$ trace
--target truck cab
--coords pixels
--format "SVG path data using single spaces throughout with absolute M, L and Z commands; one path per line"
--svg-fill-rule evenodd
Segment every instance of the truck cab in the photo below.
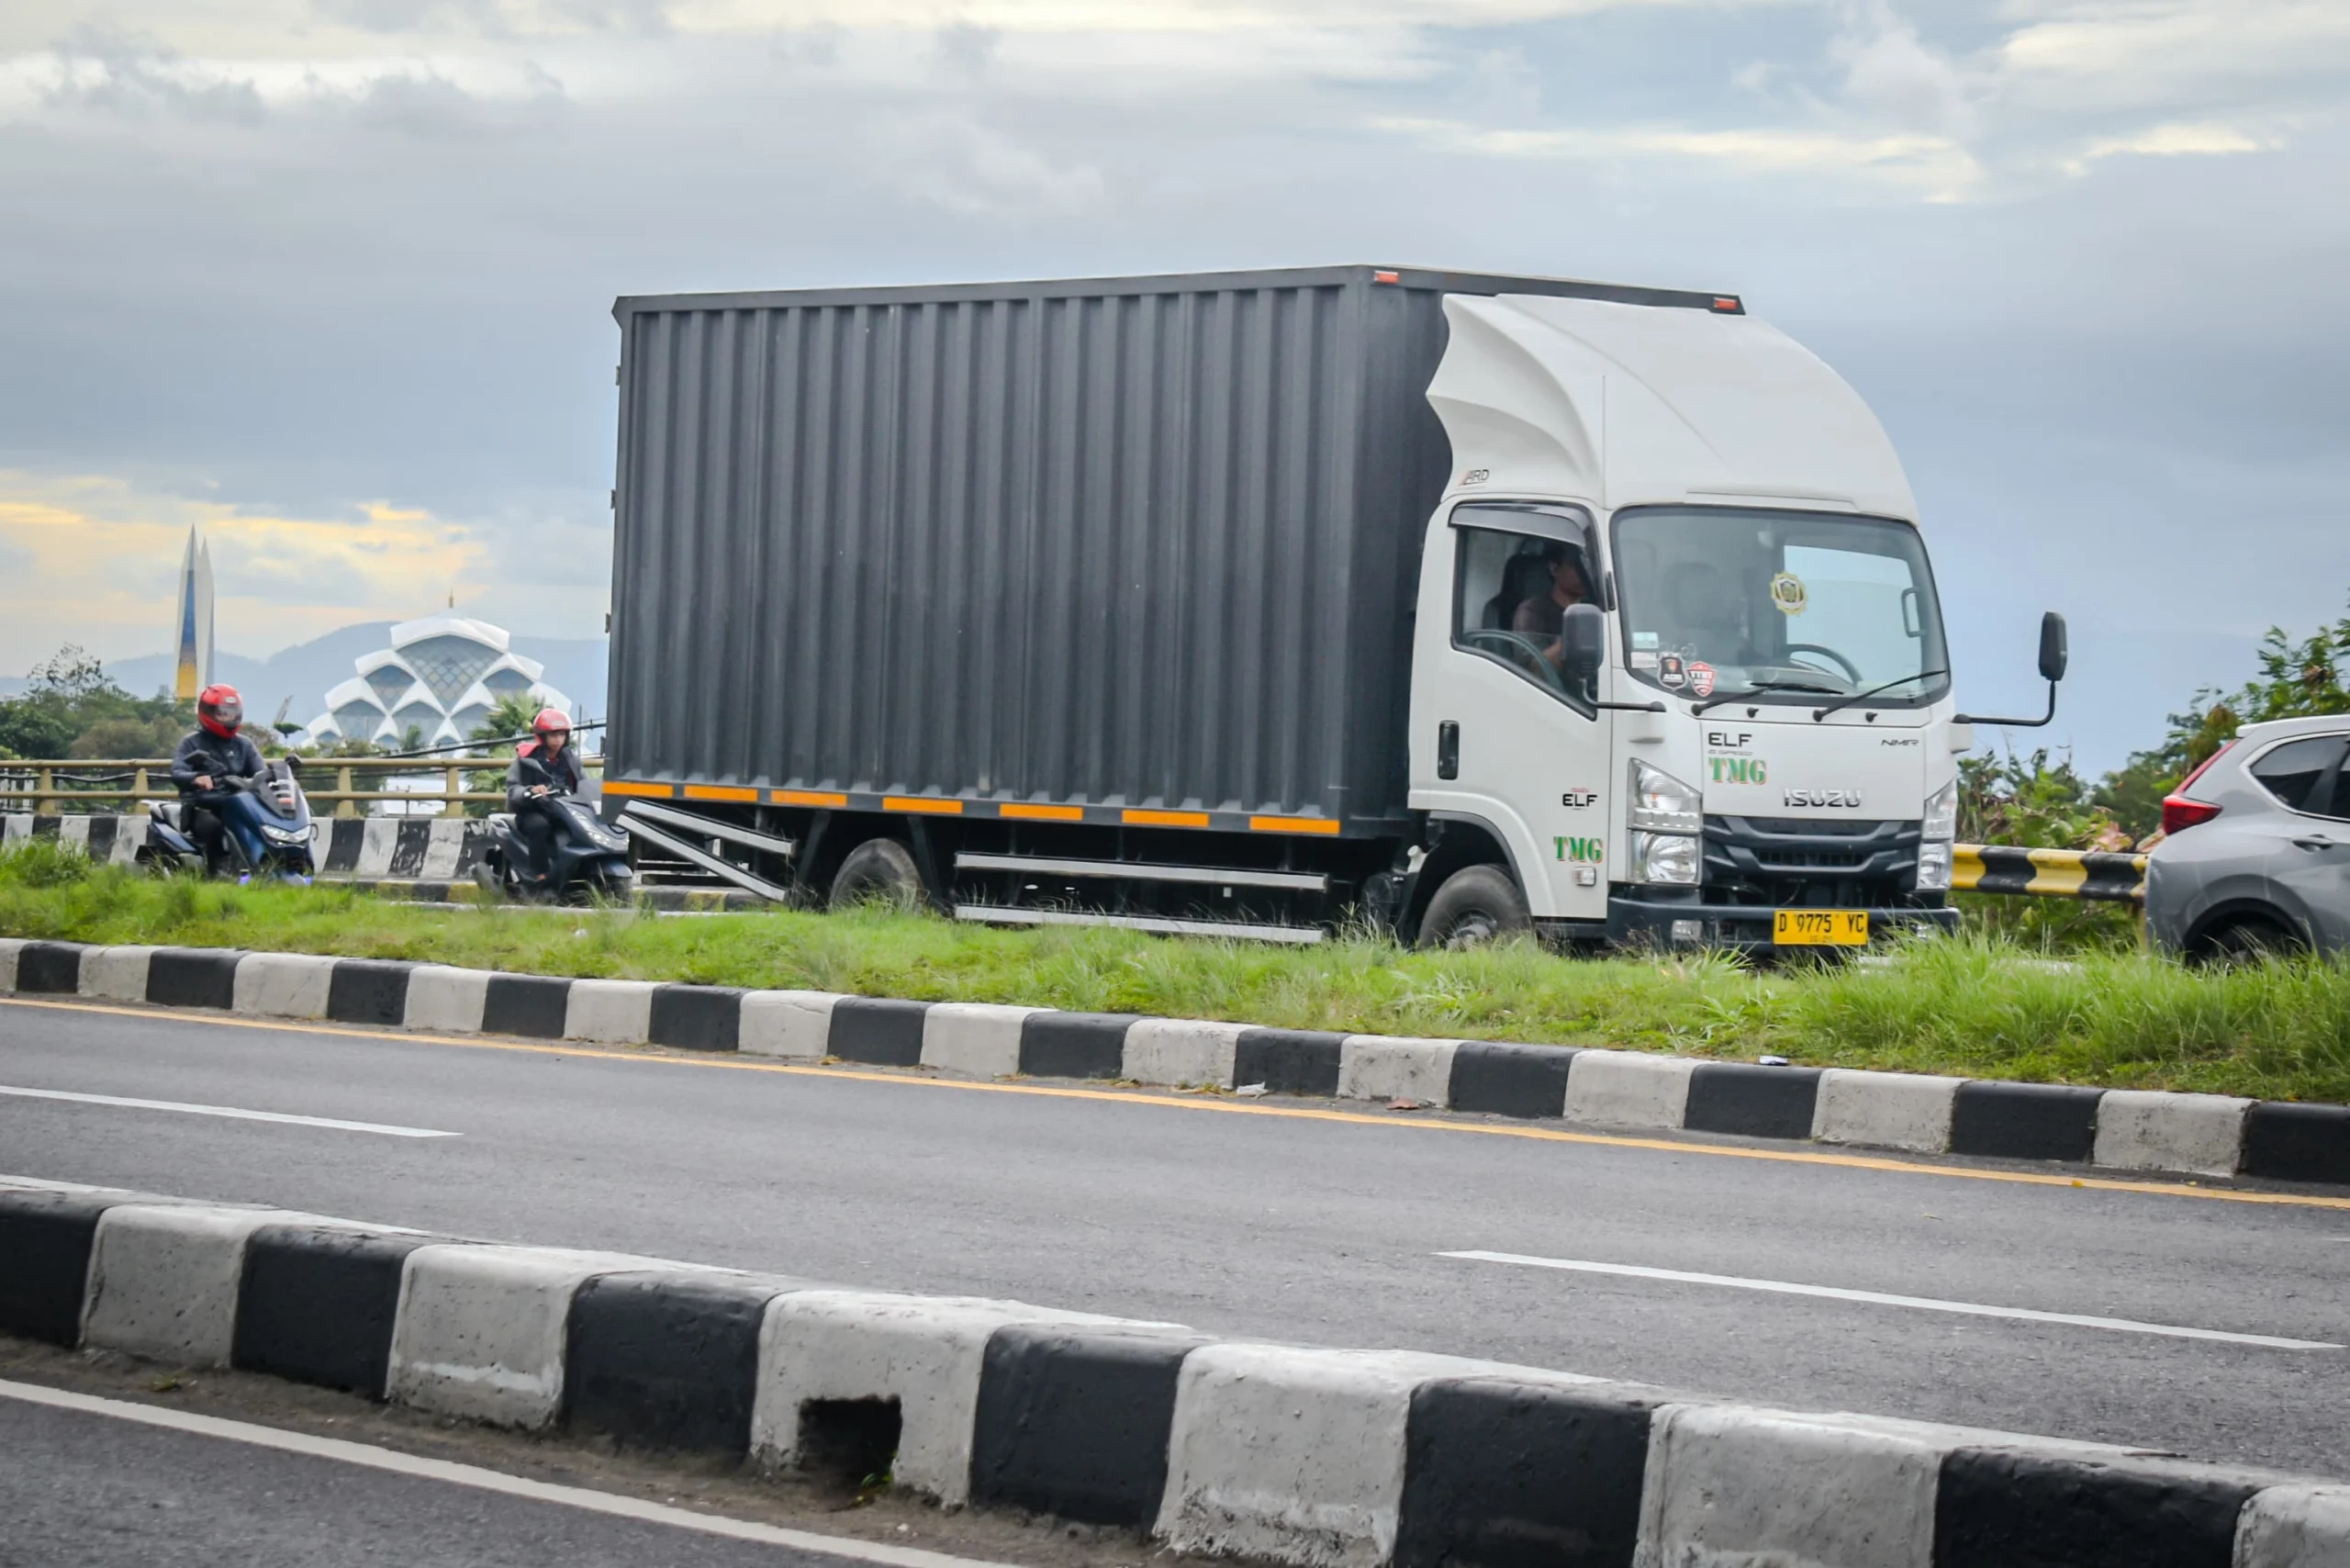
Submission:
M 1958 756 L 1969 739 L 1956 714 L 1938 597 L 1914 499 L 1891 443 L 1863 401 L 1831 369 L 1781 332 L 1742 311 L 1657 309 L 1594 298 L 1447 296 L 1449 342 L 1427 397 L 1449 435 L 1454 464 L 1425 536 L 1412 659 L 1409 803 L 1428 823 L 1414 907 L 1424 940 L 1446 940 L 1465 902 L 1445 892 L 1450 879 L 1497 857 L 1525 903 L 1498 923 L 1527 919 L 1551 942 L 1762 947 L 1857 942 L 1903 928 L 1947 927 Z

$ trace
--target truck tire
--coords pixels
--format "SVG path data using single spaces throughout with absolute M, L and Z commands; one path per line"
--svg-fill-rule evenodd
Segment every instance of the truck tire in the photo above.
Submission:
M 867 902 L 882 902 L 906 913 L 920 908 L 924 895 L 920 876 L 910 851 L 896 839 L 875 838 L 859 845 L 845 857 L 830 886 L 829 905 L 839 910 Z
M 1527 902 L 1507 872 L 1495 865 L 1481 864 L 1463 868 L 1447 879 L 1431 899 L 1421 920 L 1416 946 L 1422 948 L 1458 949 L 1483 945 L 1531 932 L 1532 921 Z

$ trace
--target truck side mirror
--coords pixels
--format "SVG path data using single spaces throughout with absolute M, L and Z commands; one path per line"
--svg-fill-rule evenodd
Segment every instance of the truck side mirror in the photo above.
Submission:
M 2040 632 L 2038 665 L 2041 677 L 2053 683 L 2061 681 L 2066 673 L 2068 659 L 2066 622 L 2061 613 L 2052 610 L 2043 613 Z
M 1561 635 L 1561 674 L 1572 690 L 1590 691 L 1605 659 L 1606 615 L 1597 606 L 1585 602 L 1567 607 L 1562 613 Z

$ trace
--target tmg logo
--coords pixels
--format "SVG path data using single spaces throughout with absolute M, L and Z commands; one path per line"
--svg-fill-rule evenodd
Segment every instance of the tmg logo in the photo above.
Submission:
M 1714 756 L 1709 758 L 1712 782 L 1719 784 L 1744 784 L 1762 785 L 1767 781 L 1766 764 L 1762 759 L 1732 756 Z
M 1591 864 L 1601 864 L 1604 859 L 1604 841 L 1597 837 L 1562 837 L 1554 838 L 1556 857 L 1562 862 Z

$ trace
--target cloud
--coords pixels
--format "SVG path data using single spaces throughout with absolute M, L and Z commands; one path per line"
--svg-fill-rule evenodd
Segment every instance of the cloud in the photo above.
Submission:
M 2280 144 L 2275 140 L 2255 136 L 2229 126 L 2210 124 L 2165 124 L 2127 136 L 2100 139 L 2090 145 L 2071 166 L 2076 172 L 2086 172 L 2087 166 L 2105 158 L 2124 155 L 2158 157 L 2220 156 L 2271 151 Z
M 0 554 L 25 566 L 0 577 L 0 670 L 27 664 L 70 639 L 113 658 L 160 650 L 169 625 L 173 590 L 188 530 L 200 526 L 213 555 L 220 640 L 242 652 L 263 652 L 358 621 L 413 616 L 455 591 L 471 596 L 491 577 L 492 552 L 469 526 L 444 522 L 420 510 L 377 503 L 336 519 L 264 515 L 96 476 L 50 476 L 0 469 Z

